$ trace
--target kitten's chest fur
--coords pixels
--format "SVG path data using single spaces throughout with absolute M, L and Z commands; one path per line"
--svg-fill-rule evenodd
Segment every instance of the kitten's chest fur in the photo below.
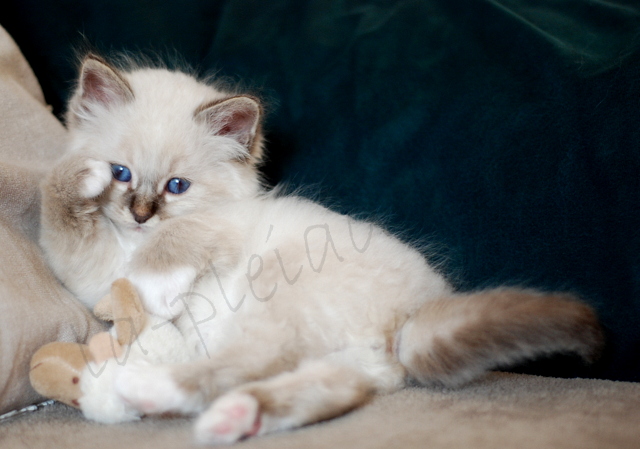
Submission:
M 123 233 L 114 226 L 113 235 L 119 248 L 121 265 L 120 266 L 120 271 L 125 274 L 126 268 L 138 247 L 143 243 L 148 236 L 147 234 L 140 232 L 129 232 Z
M 93 274 L 84 279 L 75 279 L 79 285 L 75 289 L 83 302 L 90 305 L 95 303 L 109 293 L 113 281 L 118 278 L 125 277 L 129 274 L 129 263 L 136 251 L 149 235 L 138 232 L 123 232 L 107 219 L 104 219 L 106 230 L 101 238 L 107 241 L 111 241 L 112 254 L 99 255 L 94 253 L 89 253 L 92 259 L 102 260 L 102 264 L 90 264 L 90 260 L 85 261 L 87 266 L 93 266 Z

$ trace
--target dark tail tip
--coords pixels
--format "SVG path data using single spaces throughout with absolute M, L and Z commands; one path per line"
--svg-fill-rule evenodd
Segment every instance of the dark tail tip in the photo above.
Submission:
M 456 385 L 472 379 L 493 368 L 507 366 L 540 356 L 573 351 L 589 362 L 596 361 L 604 346 L 604 334 L 594 310 L 571 295 L 504 288 L 454 296 L 426 303 L 407 322 L 401 332 L 398 358 L 410 376 L 423 383 L 440 383 L 448 385 Z

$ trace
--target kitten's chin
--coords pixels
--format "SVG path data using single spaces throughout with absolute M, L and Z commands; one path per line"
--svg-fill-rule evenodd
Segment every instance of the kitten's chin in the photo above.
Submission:
M 157 223 L 144 223 L 140 224 L 132 220 L 123 220 L 122 217 L 116 217 L 110 216 L 106 214 L 107 218 L 111 223 L 117 230 L 120 235 L 143 235 L 148 233 L 152 231 Z
M 116 225 L 123 234 L 134 235 L 142 235 L 146 234 L 150 232 L 154 229 L 154 226 L 146 224 L 130 223 L 116 223 Z

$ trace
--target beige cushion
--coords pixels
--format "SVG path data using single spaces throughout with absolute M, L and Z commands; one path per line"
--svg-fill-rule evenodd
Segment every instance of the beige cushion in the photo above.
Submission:
M 63 288 L 47 268 L 36 242 L 38 233 L 39 199 L 38 184 L 44 172 L 62 153 L 66 136 L 65 129 L 47 108 L 40 88 L 32 72 L 14 42 L 4 29 L 0 28 L 0 414 L 35 402 L 41 399 L 29 386 L 28 373 L 30 356 L 42 345 L 51 341 L 83 341 L 101 325 Z

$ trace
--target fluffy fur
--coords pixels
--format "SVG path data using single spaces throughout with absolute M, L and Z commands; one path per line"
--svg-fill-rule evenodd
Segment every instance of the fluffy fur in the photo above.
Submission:
M 91 54 L 84 60 L 76 92 L 70 102 L 67 122 L 71 137 L 69 155 L 55 166 L 43 185 L 42 245 L 57 276 L 89 307 L 104 295 L 113 280 L 126 275 L 136 286 L 148 311 L 166 319 L 174 319 L 189 343 L 189 364 L 130 367 L 115 379 L 116 388 L 127 402 L 143 413 L 202 412 L 194 428 L 197 440 L 206 443 L 229 443 L 245 437 L 291 428 L 337 416 L 364 403 L 371 393 L 399 389 L 409 380 L 458 386 L 490 368 L 557 351 L 576 351 L 590 361 L 601 344 L 601 332 L 593 311 L 570 296 L 503 288 L 461 296 L 413 249 L 375 225 L 343 216 L 301 198 L 265 192 L 256 169 L 263 155 L 262 108 L 257 98 L 219 90 L 183 73 L 153 68 L 116 68 Z M 112 164 L 129 168 L 132 178 L 124 183 L 112 177 Z M 175 178 L 191 182 L 185 193 L 170 193 L 167 182 Z

